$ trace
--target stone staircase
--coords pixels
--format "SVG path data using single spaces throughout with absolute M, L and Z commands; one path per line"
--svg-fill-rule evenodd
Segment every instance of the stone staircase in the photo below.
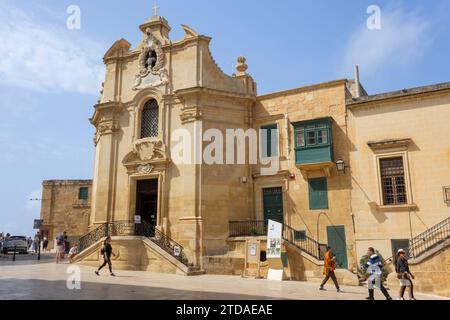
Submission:
M 102 259 L 100 253 L 103 243 L 107 236 L 111 236 L 113 249 L 117 256 L 112 259 L 114 268 L 126 270 L 135 270 L 187 275 L 188 276 L 192 275 L 203 274 L 204 272 L 198 268 L 190 265 L 183 247 L 155 227 L 145 223 L 136 227 L 133 223 L 127 222 L 114 222 L 100 225 L 79 240 L 79 246 L 80 252 L 73 262 L 91 266 L 98 266 Z
M 444 243 L 450 239 L 450 218 L 447 218 L 436 225 L 428 229 L 424 232 L 414 238 L 410 240 L 409 253 L 410 251 L 410 257 L 414 258 L 414 260 L 421 259 L 421 257 L 429 255 L 430 251 L 434 248 Z
M 449 218 L 428 229 L 424 232 L 410 240 L 410 258 L 409 262 L 411 271 L 415 276 L 414 285 L 416 290 L 422 292 L 435 294 L 443 296 L 450 297 L 450 218 Z M 399 286 L 395 271 L 388 276 L 388 285 L 396 290 Z

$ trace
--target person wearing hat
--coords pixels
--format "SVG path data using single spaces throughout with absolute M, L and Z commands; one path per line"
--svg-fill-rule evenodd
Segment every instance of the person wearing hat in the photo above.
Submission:
M 414 275 L 410 272 L 409 265 L 406 255 L 406 251 L 400 248 L 397 253 L 396 268 L 397 276 L 400 281 L 399 300 L 404 300 L 404 295 L 406 288 L 410 288 L 409 289 L 410 300 L 416 300 L 414 296 L 413 285 L 412 279 L 414 279 Z
M 370 247 L 367 254 L 370 257 L 368 262 L 361 267 L 369 273 L 368 284 L 369 297 L 365 298 L 368 300 L 375 300 L 374 296 L 374 292 L 375 286 L 379 288 L 387 300 L 393 300 L 389 294 L 386 289 L 383 285 L 382 280 L 382 262 L 378 254 L 376 253 L 374 248 Z

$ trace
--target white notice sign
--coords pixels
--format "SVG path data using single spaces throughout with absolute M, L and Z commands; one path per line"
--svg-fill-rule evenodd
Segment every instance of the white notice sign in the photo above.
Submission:
M 267 246 L 267 258 L 280 258 L 281 256 L 282 233 L 282 224 L 272 220 L 269 220 L 268 223 Z

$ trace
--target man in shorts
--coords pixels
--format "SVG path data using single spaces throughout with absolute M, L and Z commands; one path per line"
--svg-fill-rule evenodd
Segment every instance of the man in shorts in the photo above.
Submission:
M 63 257 L 65 249 L 65 239 L 66 233 L 64 230 L 63 234 L 58 235 L 55 240 L 56 240 L 56 264 L 60 263 L 62 257 Z

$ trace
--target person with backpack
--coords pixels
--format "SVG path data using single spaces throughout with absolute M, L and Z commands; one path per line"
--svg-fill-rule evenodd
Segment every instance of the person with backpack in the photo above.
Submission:
M 109 235 L 104 242 L 103 246 L 101 250 L 101 254 L 103 257 L 103 263 L 95 272 L 96 276 L 100 276 L 99 272 L 100 272 L 101 269 L 107 265 L 108 265 L 110 273 L 111 276 L 115 277 L 115 275 L 112 270 L 112 267 L 111 256 L 117 256 L 113 253 L 111 243 L 112 239 Z
M 410 300 L 416 300 L 414 296 L 413 285 L 412 279 L 414 279 L 414 275 L 410 272 L 409 265 L 406 255 L 406 251 L 400 248 L 397 253 L 396 268 L 397 277 L 400 282 L 400 289 L 399 296 L 398 300 L 404 300 L 404 295 L 406 288 L 410 288 L 409 289 Z
M 324 265 L 324 272 L 325 277 L 321 285 L 320 286 L 319 290 L 324 291 L 325 291 L 324 287 L 327 282 L 331 278 L 334 283 L 337 290 L 337 292 L 343 292 L 343 291 L 339 286 L 335 273 L 336 263 L 336 257 L 332 251 L 332 247 L 327 247 L 327 251 L 324 256 L 325 260 Z
M 389 294 L 384 286 L 382 282 L 382 262 L 380 256 L 376 253 L 374 248 L 370 247 L 367 254 L 369 256 L 369 260 L 366 264 L 361 266 L 361 268 L 369 273 L 368 284 L 369 297 L 366 298 L 366 300 L 375 300 L 374 296 L 374 292 L 375 286 L 379 288 L 387 300 L 393 300 Z
M 64 230 L 63 234 L 58 235 L 55 240 L 56 240 L 56 264 L 60 263 L 60 262 L 64 255 L 65 247 L 65 241 L 66 233 Z

